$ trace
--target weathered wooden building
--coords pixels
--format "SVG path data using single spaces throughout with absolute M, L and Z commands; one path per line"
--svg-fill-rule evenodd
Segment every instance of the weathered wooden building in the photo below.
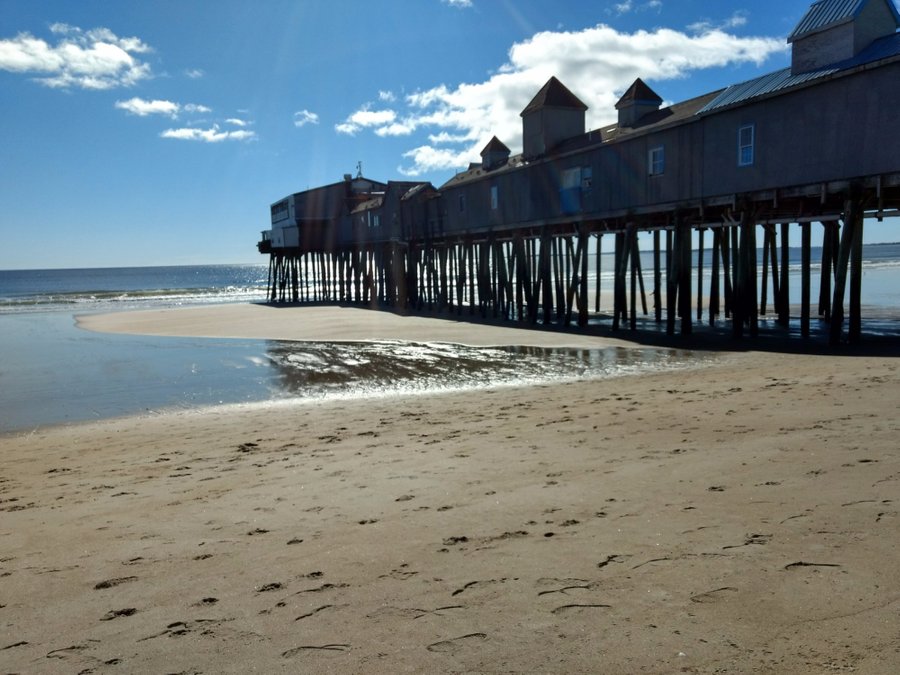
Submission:
M 810 320 L 809 247 L 811 222 L 825 227 L 818 315 L 832 320 L 833 340 L 841 338 L 844 294 L 850 280 L 850 340 L 859 338 L 862 235 L 863 218 L 897 215 L 900 204 L 900 144 L 897 112 L 900 108 L 900 16 L 892 0 L 818 0 L 789 35 L 793 60 L 788 68 L 669 106 L 638 78 L 617 103 L 618 123 L 596 130 L 585 130 L 586 104 L 553 77 L 522 111 L 522 154 L 512 155 L 502 139 L 492 138 L 481 153 L 482 159 L 435 190 L 429 183 L 373 182 L 360 177 L 291 196 L 272 205 L 272 229 L 263 233 L 260 251 L 271 255 L 270 298 L 300 300 L 309 296 L 283 291 L 293 283 L 291 268 L 307 255 L 322 258 L 312 286 L 332 288 L 321 298 L 486 312 L 526 321 L 588 322 L 590 293 L 599 300 L 599 289 L 588 289 L 588 251 L 592 239 L 598 252 L 603 235 L 613 235 L 616 254 L 613 325 L 629 320 L 634 327 L 639 286 L 645 281 L 637 249 L 638 231 L 653 231 L 655 314 L 673 333 L 679 318 L 682 332 L 691 332 L 693 300 L 711 321 L 729 316 L 736 333 L 755 333 L 759 309 L 758 232 L 763 236 L 763 290 L 770 264 L 776 310 L 782 323 L 789 320 L 787 262 L 788 227 L 800 226 L 805 255 L 800 319 L 805 334 Z M 697 231 L 702 250 L 705 232 L 712 231 L 712 283 L 705 296 L 701 254 L 695 271 L 691 247 Z

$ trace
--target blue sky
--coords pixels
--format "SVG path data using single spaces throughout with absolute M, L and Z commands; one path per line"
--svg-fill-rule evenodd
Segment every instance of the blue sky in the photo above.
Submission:
M 809 7 L 810 0 L 593 0 L 368 0 L 286 0 L 242 1 L 0 0 L 0 269 L 262 262 L 254 247 L 268 220 L 268 204 L 287 194 L 341 179 L 361 162 L 364 175 L 380 180 L 414 178 L 440 184 L 469 163 L 494 133 L 515 151 L 520 149 L 521 121 L 518 114 L 549 76 L 556 75 L 589 106 L 588 126 L 593 128 L 615 120 L 613 104 L 638 75 L 670 103 L 787 66 L 786 37 Z M 899 239 L 885 225 L 867 224 L 867 241 Z

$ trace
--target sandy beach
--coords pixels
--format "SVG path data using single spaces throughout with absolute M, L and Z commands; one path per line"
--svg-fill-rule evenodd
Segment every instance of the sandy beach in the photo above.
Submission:
M 21 673 L 130 672 L 299 672 L 896 673 L 900 667 L 900 419 L 900 360 L 891 356 L 832 356 L 750 352 L 728 354 L 700 368 L 593 381 L 448 394 L 312 403 L 241 405 L 101 421 L 0 436 L 0 671 Z M 81 319 L 85 329 L 155 334 L 345 340 L 368 338 L 573 346 L 624 344 L 600 338 L 362 312 L 366 317 L 326 308 L 280 309 L 247 305 L 100 315 Z

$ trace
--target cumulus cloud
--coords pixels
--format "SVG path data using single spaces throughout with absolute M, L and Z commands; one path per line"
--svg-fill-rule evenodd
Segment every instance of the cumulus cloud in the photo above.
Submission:
M 442 0 L 443 3 L 453 7 L 462 8 L 471 8 L 473 5 L 473 0 Z
M 176 119 L 181 112 L 192 114 L 212 112 L 210 107 L 191 103 L 185 105 L 166 100 L 146 100 L 138 97 L 134 97 L 128 100 L 115 102 L 115 107 L 131 114 L 143 117 L 151 115 L 163 115 Z
M 228 124 L 242 128 L 250 125 L 251 123 L 246 120 L 238 118 L 229 118 L 224 121 Z
M 252 131 L 244 130 L 222 131 L 216 123 L 211 128 L 205 129 L 194 127 L 189 127 L 168 129 L 160 133 L 161 138 L 195 141 L 209 143 L 217 143 L 225 141 L 247 141 L 256 139 L 256 134 Z
M 103 90 L 132 85 L 152 75 L 150 66 L 135 56 L 152 50 L 137 37 L 120 38 L 107 28 L 97 28 L 87 31 L 66 24 L 56 23 L 49 28 L 58 41 L 52 44 L 25 31 L 12 38 L 0 40 L 0 69 L 20 73 L 32 75 L 34 80 L 46 86 L 56 88 L 79 88 L 93 90 Z
M 309 124 L 319 124 L 319 115 L 305 109 L 294 113 L 294 125 L 299 128 Z
M 373 133 L 379 136 L 400 136 L 425 131 L 428 140 L 404 153 L 410 163 L 399 170 L 412 177 L 430 171 L 457 169 L 477 160 L 485 143 L 495 134 L 515 152 L 521 150 L 521 111 L 550 77 L 555 75 L 590 108 L 585 119 L 589 128 L 596 128 L 616 120 L 614 104 L 638 76 L 651 82 L 684 77 L 697 70 L 751 63 L 758 66 L 785 48 L 783 40 L 763 37 L 739 37 L 716 28 L 696 35 L 664 28 L 629 33 L 601 24 L 577 32 L 546 31 L 511 46 L 507 61 L 483 82 L 464 83 L 451 87 L 443 84 L 408 95 L 397 105 L 383 105 L 376 111 L 367 102 L 334 128 L 341 134 Z

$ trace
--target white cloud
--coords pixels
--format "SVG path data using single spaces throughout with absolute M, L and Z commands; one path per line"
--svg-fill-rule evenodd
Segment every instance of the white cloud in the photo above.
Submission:
M 152 49 L 136 37 L 120 38 L 107 28 L 98 28 L 87 31 L 65 24 L 57 23 L 50 27 L 51 32 L 60 37 L 55 46 L 28 33 L 21 33 L 11 39 L 0 40 L 0 70 L 4 70 L 33 75 L 35 80 L 48 87 L 102 90 L 132 85 L 151 76 L 150 66 L 133 55 L 147 53 Z
M 206 106 L 198 104 L 189 104 L 182 105 L 182 111 L 193 114 L 202 113 L 207 113 L 212 112 L 212 109 Z
M 637 77 L 653 82 L 684 77 L 697 70 L 749 63 L 758 65 L 785 49 L 784 40 L 760 37 L 738 37 L 716 29 L 697 36 L 669 29 L 624 33 L 602 24 L 576 32 L 542 32 L 509 48 L 508 61 L 483 82 L 460 84 L 452 88 L 443 84 L 406 96 L 402 104 L 374 111 L 366 103 L 335 128 L 339 133 L 354 134 L 367 130 L 379 136 L 394 136 L 427 130 L 429 140 L 403 154 L 412 164 L 401 169 L 408 176 L 434 170 L 459 169 L 478 159 L 484 144 L 495 134 L 515 152 L 521 151 L 521 111 L 550 77 L 555 75 L 590 108 L 586 117 L 587 128 L 596 128 L 616 120 L 615 102 Z
M 380 135 L 398 135 L 394 133 L 385 133 L 384 130 L 395 122 L 397 116 L 395 111 L 386 109 L 374 111 L 369 109 L 367 103 L 364 107 L 353 113 L 343 122 L 335 125 L 335 129 L 340 133 L 348 135 L 354 135 L 363 128 L 376 127 L 376 132 Z
M 203 77 L 206 73 L 201 69 L 189 69 L 184 71 L 185 76 L 191 79 L 198 79 Z
M 174 129 L 168 129 L 160 133 L 161 138 L 168 138 L 182 140 L 198 141 L 208 143 L 216 143 L 230 140 L 241 141 L 256 140 L 256 132 L 244 130 L 226 131 L 221 131 L 218 125 L 214 124 L 211 128 L 205 129 L 189 127 Z
M 192 113 L 206 113 L 211 112 L 211 109 L 205 106 L 197 104 L 188 104 L 182 105 L 175 102 L 164 100 L 146 100 L 138 97 L 134 97 L 125 101 L 116 101 L 115 106 L 117 109 L 121 109 L 131 114 L 143 117 L 158 114 L 167 116 L 176 119 L 181 112 Z
M 739 10 L 732 14 L 732 16 L 718 23 L 708 20 L 703 20 L 693 23 L 688 26 L 689 30 L 695 33 L 705 33 L 713 31 L 723 31 L 744 26 L 748 20 L 747 11 Z
M 473 0 L 443 0 L 441 1 L 450 6 L 460 8 L 471 8 L 473 5 Z
M 250 122 L 242 119 L 236 118 L 229 118 L 225 120 L 225 122 L 234 126 L 240 127 L 242 128 L 250 125 Z
M 299 128 L 304 126 L 307 124 L 319 124 L 319 115 L 305 109 L 294 113 L 294 125 Z
M 621 2 L 616 2 L 604 11 L 608 14 L 612 14 L 619 16 L 635 11 L 642 12 L 652 10 L 659 12 L 663 4 L 662 0 L 649 0 L 637 4 L 632 0 L 624 0 Z
M 395 102 L 396 98 L 395 94 L 391 91 L 379 90 L 379 100 L 385 102 Z

